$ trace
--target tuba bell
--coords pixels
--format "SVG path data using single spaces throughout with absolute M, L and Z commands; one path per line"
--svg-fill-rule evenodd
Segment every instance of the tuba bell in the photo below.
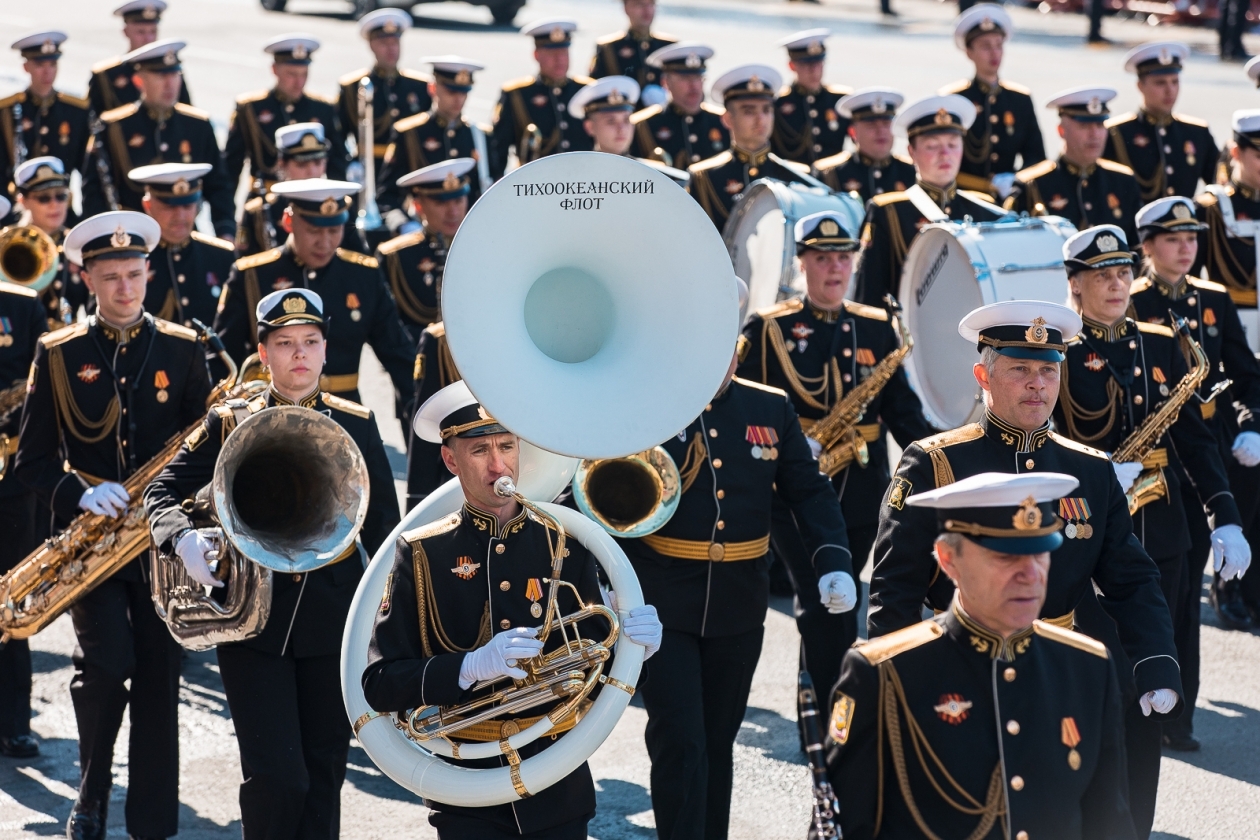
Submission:
M 625 538 L 638 538 L 655 532 L 665 525 L 676 511 L 682 494 L 680 473 L 672 458 L 664 448 L 658 446 L 624 458 L 586 460 L 581 463 L 572 482 L 573 499 L 578 509 L 614 536 Z
M 32 225 L 10 227 L 0 231 L 0 279 L 41 292 L 50 285 L 55 278 L 58 266 L 59 250 L 49 235 Z

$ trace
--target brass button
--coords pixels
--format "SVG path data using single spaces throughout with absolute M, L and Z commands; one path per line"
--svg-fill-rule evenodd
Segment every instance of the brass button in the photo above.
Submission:
M 1192 306 L 1196 305 L 1196 296 L 1192 296 L 1187 299 L 1188 305 Z
M 1006 729 L 1009 734 L 1013 736 L 1019 734 L 1020 730 L 1020 724 L 1014 720 L 1009 720 L 1006 725 Z
M 852 356 L 852 348 L 844 348 L 842 351 L 842 355 L 845 357 L 849 357 Z
M 721 489 L 716 490 L 716 497 L 720 500 L 725 498 L 725 492 Z
M 1016 672 L 1014 668 L 1009 667 L 1004 670 L 1003 675 L 1005 681 L 1009 682 L 1013 682 L 1016 678 Z
M 511 622 L 507 619 L 502 619 L 499 624 L 500 628 L 505 630 L 510 628 Z M 1012 786 L 1014 783 L 1012 781 Z M 1022 781 L 1021 784 L 1022 787 Z
M 1144 401 L 1142 395 L 1135 395 L 1133 399 L 1134 404 L 1138 405 L 1142 405 Z
M 292 580 L 295 582 L 300 582 L 302 578 L 301 579 L 301 574 L 295 572 L 292 576 Z
M 501 543 L 496 545 L 495 550 L 496 554 L 503 554 L 505 551 L 505 545 Z
M 1025 463 L 1025 467 L 1030 470 L 1034 468 L 1035 464 L 1034 459 L 1028 458 Z
M 713 405 L 709 404 L 705 406 L 705 411 L 711 411 Z
M 1029 835 L 1027 831 L 1019 831 L 1015 836 L 1017 840 L 1029 840 Z
M 725 524 L 723 520 L 719 520 L 716 525 L 717 529 L 719 530 L 723 530 L 725 526 Z
M 505 592 L 510 590 L 511 585 L 509 581 L 505 580 L 499 584 L 500 590 Z
M 711 438 L 716 438 L 718 435 L 718 431 L 712 428 L 707 432 Z
M 1196 319 L 1190 319 L 1188 325 L 1190 329 L 1197 329 L 1198 323 Z
M 1141 376 L 1142 374 L 1142 369 L 1139 367 L 1135 367 L 1134 370 L 1134 375 L 1137 376 Z
M 1015 775 L 1010 780 L 1010 785 L 1011 789 L 1018 792 L 1024 788 L 1024 781 L 1021 776 Z
M 722 466 L 722 461 L 720 458 L 716 458 L 712 461 L 714 469 L 720 469 Z

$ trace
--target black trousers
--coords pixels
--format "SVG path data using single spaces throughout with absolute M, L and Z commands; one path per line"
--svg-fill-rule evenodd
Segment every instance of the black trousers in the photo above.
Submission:
M 1247 29 L 1246 14 L 1250 5 L 1248 0 L 1222 0 L 1219 7 L 1218 38 L 1221 57 L 1225 59 L 1232 58 L 1241 58 L 1245 53 L 1242 37 Z
M 1163 724 L 1163 732 L 1173 735 L 1191 735 L 1193 731 L 1193 716 L 1200 685 L 1200 614 L 1203 570 L 1211 552 L 1210 527 L 1196 492 L 1186 483 L 1182 486 L 1183 501 L 1189 526 L 1191 545 L 1185 566 L 1184 580 L 1173 570 L 1169 569 L 1169 576 L 1177 574 L 1176 587 L 1173 580 L 1164 581 L 1164 568 L 1161 564 L 1161 584 L 1173 618 L 1174 638 L 1178 654 L 1184 697 L 1184 711 L 1178 719 Z
M 30 733 L 32 672 L 28 640 L 11 639 L 0 646 L 0 737 L 9 738 Z M 0 574 L 9 571 L 27 555 L 34 546 L 34 497 L 28 493 L 0 498 Z
M 648 717 L 645 739 L 651 762 L 651 796 L 659 840 L 725 840 L 728 834 L 733 777 L 733 746 L 744 716 L 754 672 L 761 650 L 764 628 L 760 627 L 734 636 L 708 638 L 666 629 L 660 650 L 645 665 L 640 687 Z
M 436 827 L 439 840 L 587 840 L 588 836 L 587 830 L 589 818 L 583 817 L 558 826 L 526 834 L 509 833 L 502 830 L 492 823 L 469 816 L 458 814 L 436 812 L 430 815 L 430 823 Z
M 335 840 L 340 832 L 340 792 L 345 776 L 351 731 L 341 698 L 339 654 L 305 658 L 267 653 L 237 643 L 217 647 L 218 663 L 238 741 L 244 780 L 239 790 L 243 840 Z
M 129 780 L 125 811 L 127 831 L 134 836 L 169 837 L 178 833 L 178 701 L 180 648 L 154 610 L 148 584 L 129 568 L 99 585 L 69 610 L 78 642 L 72 659 L 76 669 L 70 688 L 78 728 L 81 771 L 79 802 L 107 800 L 112 784 L 111 763 L 124 710 L 129 709 L 131 728 L 128 748 Z
M 1102 37 L 1101 30 L 1101 25 L 1104 9 L 1104 0 L 1086 0 L 1087 10 L 1089 18 L 1089 25 L 1088 40 L 1097 40 Z

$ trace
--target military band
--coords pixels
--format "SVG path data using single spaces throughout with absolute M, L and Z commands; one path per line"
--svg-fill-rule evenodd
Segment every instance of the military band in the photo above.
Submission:
M 892 152 L 894 140 L 893 125 L 897 110 L 905 100 L 900 92 L 879 88 L 865 88 L 840 99 L 837 105 L 838 112 L 850 122 L 848 132 L 857 148 L 815 161 L 814 166 L 818 176 L 828 187 L 839 192 L 855 193 L 865 203 L 875 196 L 890 192 L 904 191 L 916 182 L 914 164 L 909 160 Z
M 589 74 L 591 78 L 598 79 L 608 76 L 628 76 L 639 85 L 642 98 L 635 101 L 645 107 L 660 103 L 666 94 L 662 85 L 660 68 L 648 64 L 647 58 L 658 50 L 676 42 L 674 37 L 652 30 L 657 7 L 656 0 L 623 0 L 623 6 L 627 19 L 627 29 L 598 39 Z
M 796 33 L 780 40 L 777 44 L 787 49 L 789 67 L 795 75 L 794 82 L 780 91 L 775 102 L 775 124 L 772 142 L 774 152 L 787 160 L 812 165 L 820 159 L 835 155 L 843 150 L 850 122 L 839 110 L 838 103 L 841 98 L 853 92 L 850 88 L 823 83 L 826 57 L 825 42 L 832 32 L 826 29 L 813 29 Z
M 99 116 L 109 111 L 140 99 L 141 93 L 134 83 L 135 64 L 127 59 L 127 55 L 158 40 L 158 27 L 168 4 L 163 0 L 129 0 L 113 10 L 113 14 L 123 20 L 122 32 L 128 43 L 127 54 L 105 60 L 93 66 L 87 89 L 91 112 Z M 187 88 L 181 77 L 178 101 L 186 105 L 192 104 Z
M 724 108 L 706 103 L 704 87 L 707 60 L 713 56 L 713 48 L 694 42 L 683 42 L 662 46 L 646 58 L 647 65 L 659 70 L 661 82 L 667 94 L 666 101 L 652 104 L 635 113 L 631 119 L 636 129 L 631 151 L 635 157 L 656 160 L 679 170 L 723 152 L 730 144 L 729 128 L 722 119 Z

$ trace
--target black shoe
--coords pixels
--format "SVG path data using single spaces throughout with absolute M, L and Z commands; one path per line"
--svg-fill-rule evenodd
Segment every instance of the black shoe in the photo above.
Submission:
M 1087 44 L 1093 46 L 1107 46 L 1113 43 L 1111 40 L 1101 35 L 1092 35 L 1087 38 Z
M 1251 624 L 1255 616 L 1249 615 L 1248 607 L 1243 602 L 1237 581 L 1223 581 L 1217 584 L 1209 586 L 1209 602 L 1216 613 L 1220 622 L 1226 629 L 1237 630 L 1246 630 Z
M 1260 604 L 1252 603 L 1247 602 L 1243 605 L 1248 615 L 1253 626 L 1260 628 Z
M 27 758 L 38 756 L 40 752 L 37 740 L 30 733 L 11 737 L 0 737 L 0 754 L 13 758 Z
M 1185 734 L 1164 734 L 1162 740 L 1165 747 L 1172 750 L 1180 752 L 1196 752 L 1201 749 L 1201 745 L 1199 741 L 1191 735 Z
M 77 802 L 72 810 L 66 829 L 67 840 L 104 840 L 106 833 L 107 813 L 108 803 L 104 801 L 85 802 Z

